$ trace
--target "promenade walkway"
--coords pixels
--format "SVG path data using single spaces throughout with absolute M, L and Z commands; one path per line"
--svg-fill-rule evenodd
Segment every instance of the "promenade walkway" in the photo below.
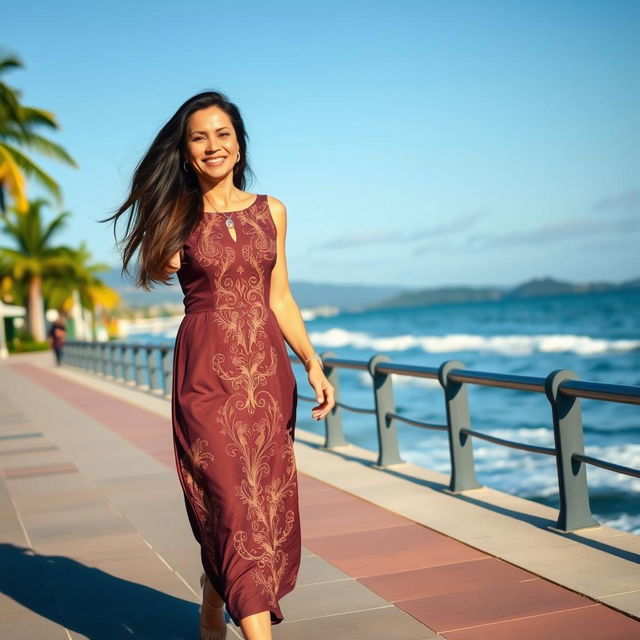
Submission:
M 191 533 L 175 471 L 168 402 L 67 368 L 53 368 L 50 354 L 28 354 L 0 362 L 0 637 L 4 640 L 58 638 L 187 640 L 198 639 L 200 553 Z M 597 597 L 588 597 L 590 582 L 579 593 L 488 553 L 482 544 L 472 546 L 376 503 L 394 504 L 388 485 L 365 483 L 372 498 L 366 499 L 337 487 L 351 485 L 362 477 L 354 461 L 342 460 L 343 467 L 331 466 L 334 455 L 318 450 L 318 438 L 299 428 L 296 449 L 299 471 L 304 559 L 296 589 L 281 602 L 286 621 L 273 627 L 274 640 L 351 640 L 494 639 L 631 640 L 640 638 L 640 622 L 603 603 L 634 613 L 640 590 L 637 537 L 606 528 L 594 538 L 602 555 L 615 548 L 612 575 L 618 580 Z M 565 538 L 554 549 L 570 558 L 577 541 Z M 439 493 L 453 513 L 462 501 Z M 398 505 L 417 502 L 413 495 L 395 495 Z M 326 469 L 335 469 L 346 475 L 322 481 Z M 242 637 L 237 629 L 229 624 L 229 639 Z M 432 514 L 441 525 L 445 513 Z M 611 578 L 602 570 L 602 584 Z M 488 537 L 479 521 L 478 533 Z M 541 549 L 523 550 L 535 556 Z M 615 537 L 625 544 L 611 545 Z

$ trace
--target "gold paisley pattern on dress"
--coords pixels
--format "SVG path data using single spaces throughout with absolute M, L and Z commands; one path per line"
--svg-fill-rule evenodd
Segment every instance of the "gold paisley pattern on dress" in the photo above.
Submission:
M 268 598 L 270 606 L 277 607 L 277 595 L 288 566 L 289 558 L 285 544 L 295 525 L 296 513 L 285 507 L 285 499 L 295 495 L 297 478 L 292 436 L 287 430 L 284 446 L 281 439 L 285 421 L 278 399 L 266 388 L 269 378 L 277 373 L 278 361 L 277 351 L 269 342 L 265 327 L 269 314 L 264 266 L 272 263 L 276 256 L 275 228 L 265 199 L 246 210 L 234 213 L 237 237 L 237 249 L 230 236 L 226 243 L 222 239 L 223 234 L 228 235 L 222 216 L 211 215 L 202 219 L 199 239 L 193 254 L 202 266 L 214 266 L 214 317 L 227 348 L 211 356 L 211 367 L 230 393 L 217 413 L 217 421 L 226 440 L 226 455 L 239 458 L 243 478 L 235 487 L 235 494 L 246 507 L 246 525 L 232 532 L 234 548 L 243 559 L 252 561 L 254 581 Z M 272 463 L 278 455 L 284 473 L 272 474 Z M 245 263 L 236 264 L 238 249 Z M 290 581 L 291 587 L 295 582 L 295 574 Z M 271 233 L 266 232 L 271 224 Z
M 182 475 L 191 498 L 190 502 L 196 512 L 198 520 L 201 524 L 203 532 L 202 538 L 205 549 L 211 559 L 215 559 L 216 555 L 212 543 L 217 523 L 220 507 L 211 501 L 209 494 L 205 489 L 205 479 L 200 470 L 208 468 L 208 463 L 214 460 L 213 454 L 206 450 L 208 441 L 198 437 L 191 445 L 190 449 L 180 458 L 180 464 Z M 215 561 L 214 567 L 218 565 Z

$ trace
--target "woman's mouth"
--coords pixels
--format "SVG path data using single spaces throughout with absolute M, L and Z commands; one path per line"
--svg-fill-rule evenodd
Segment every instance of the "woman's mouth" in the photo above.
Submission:
M 226 158 L 227 157 L 215 157 L 217 158 L 212 158 L 206 159 L 203 161 L 207 166 L 214 167 L 218 166 L 222 164 Z

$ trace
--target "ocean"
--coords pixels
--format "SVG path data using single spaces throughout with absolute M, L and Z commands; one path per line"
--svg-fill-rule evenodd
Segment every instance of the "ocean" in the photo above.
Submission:
M 468 369 L 544 377 L 557 368 L 574 370 L 582 380 L 640 386 L 640 292 L 625 292 L 426 306 L 420 308 L 379 310 L 313 318 L 305 322 L 311 341 L 318 352 L 331 351 L 341 358 L 367 360 L 376 353 L 384 353 L 397 363 L 438 367 L 445 359 L 461 360 Z M 542 445 L 554 446 L 550 405 L 543 394 L 468 385 L 472 428 L 503 438 Z M 520 451 L 475 439 L 473 445 L 478 480 L 484 485 L 556 507 L 559 506 L 555 461 L 552 457 Z M 581 399 L 586 454 L 627 466 L 640 468 L 640 406 Z M 640 535 L 640 479 L 587 466 L 591 510 L 599 522 Z M 442 391 L 436 380 L 392 376 L 397 412 L 417 420 L 445 423 L 445 410 Z M 398 423 L 400 453 L 404 460 L 449 474 L 450 470 L 447 435 Z M 341 400 L 350 405 L 373 408 L 373 395 L 369 373 L 339 370 Z M 350 442 L 375 451 L 378 443 L 374 424 L 370 416 L 342 411 L 345 434 Z M 323 425 L 310 418 L 311 403 L 298 403 L 298 427 L 323 434 Z M 312 395 L 302 365 L 293 365 L 301 395 Z M 137 335 L 128 341 L 164 341 L 174 339 L 174 329 L 163 336 Z

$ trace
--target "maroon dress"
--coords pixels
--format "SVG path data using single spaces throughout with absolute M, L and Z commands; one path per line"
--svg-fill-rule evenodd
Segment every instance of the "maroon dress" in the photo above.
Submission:
M 176 465 L 191 526 L 200 545 L 203 569 L 222 598 L 234 623 L 251 614 L 269 609 L 272 625 L 284 619 L 278 601 L 295 587 L 300 562 L 301 543 L 296 464 L 293 447 L 298 388 L 278 322 L 269 305 L 270 278 L 276 258 L 276 229 L 265 195 L 258 195 L 252 206 L 232 213 L 238 240 L 231 238 L 224 214 L 201 211 L 199 222 L 183 247 L 184 258 L 177 274 L 184 294 L 185 314 L 175 338 L 172 392 L 172 421 Z

